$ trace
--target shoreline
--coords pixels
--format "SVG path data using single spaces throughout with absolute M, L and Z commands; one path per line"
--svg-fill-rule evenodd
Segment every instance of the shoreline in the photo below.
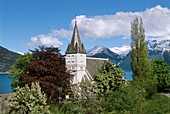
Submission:
M 0 74 L 9 74 L 9 72 L 0 72 Z

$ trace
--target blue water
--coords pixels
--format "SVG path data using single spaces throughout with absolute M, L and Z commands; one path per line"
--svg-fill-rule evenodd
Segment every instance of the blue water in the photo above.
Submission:
M 127 71 L 129 72 L 125 72 L 125 79 L 128 80 L 132 80 L 132 71 Z
M 12 79 L 10 78 L 8 78 L 8 74 L 0 74 L 0 94 L 8 93 L 12 92 L 12 90 L 10 86 L 12 81 Z
M 12 81 L 12 79 L 10 78 L 8 78 L 8 74 L 0 74 L 0 94 L 8 93 L 12 92 L 12 90 L 10 86 Z M 125 79 L 128 80 L 132 80 L 132 72 L 125 72 Z

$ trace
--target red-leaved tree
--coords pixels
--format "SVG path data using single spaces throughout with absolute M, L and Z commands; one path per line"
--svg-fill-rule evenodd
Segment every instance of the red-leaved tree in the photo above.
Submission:
M 20 77 L 20 81 L 23 87 L 25 84 L 30 85 L 31 85 L 32 82 L 36 82 L 37 80 L 39 82 L 43 92 L 46 93 L 48 101 L 54 101 L 54 102 L 65 98 L 65 95 L 67 95 L 71 94 L 71 81 L 73 76 L 66 70 L 64 57 L 60 54 L 58 48 L 50 47 L 46 47 L 42 46 L 38 48 L 40 49 L 31 50 L 33 55 L 33 59 L 31 62 L 27 63 L 26 68 L 27 72 L 25 74 L 21 74 Z

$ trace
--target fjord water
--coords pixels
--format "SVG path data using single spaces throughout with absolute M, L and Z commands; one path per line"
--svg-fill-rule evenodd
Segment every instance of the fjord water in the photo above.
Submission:
M 12 90 L 10 86 L 12 81 L 12 79 L 10 78 L 8 78 L 8 74 L 0 74 L 0 94 L 3 94 L 12 92 Z M 132 73 L 130 70 L 129 72 L 125 72 L 125 79 L 128 80 L 132 80 Z
M 132 71 L 129 71 L 125 72 L 125 79 L 128 80 L 132 80 Z
M 12 79 L 10 78 L 8 78 L 8 74 L 0 74 L 0 94 L 3 94 L 12 92 L 12 90 L 10 86 L 12 81 Z

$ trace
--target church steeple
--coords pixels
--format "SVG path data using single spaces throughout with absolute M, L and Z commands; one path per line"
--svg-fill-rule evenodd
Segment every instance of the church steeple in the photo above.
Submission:
M 66 51 L 66 54 L 72 54 L 79 53 L 86 54 L 86 51 L 84 47 L 83 43 L 81 43 L 80 37 L 77 25 L 77 21 L 75 21 L 75 24 L 73 33 L 71 43 L 70 45 L 69 43 Z

